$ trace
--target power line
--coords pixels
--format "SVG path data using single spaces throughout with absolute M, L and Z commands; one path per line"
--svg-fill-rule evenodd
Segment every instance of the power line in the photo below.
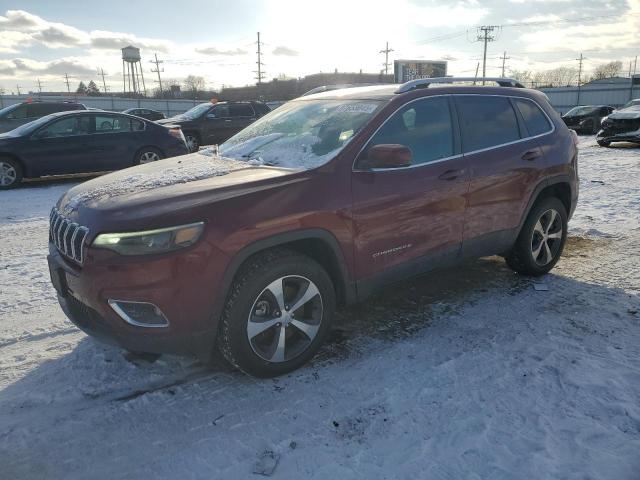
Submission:
M 262 55 L 261 51 L 261 47 L 263 44 L 260 39 L 260 32 L 257 32 L 257 60 L 256 65 L 257 63 L 257 71 L 253 72 L 257 74 L 256 79 L 259 86 L 266 75 L 262 70 L 262 66 L 264 65 L 261 60 Z
M 383 65 L 384 66 L 385 74 L 386 76 L 388 73 L 388 69 L 389 65 L 388 56 L 390 52 L 394 51 L 394 50 L 389 48 L 389 44 L 387 40 L 386 44 L 386 48 L 385 49 L 380 51 L 379 53 L 384 53 L 385 55 L 385 61 Z
M 160 69 L 159 64 L 164 63 L 162 60 L 158 60 L 157 55 L 158 54 L 154 54 L 155 58 L 155 62 L 153 59 L 149 62 L 156 64 L 156 69 L 151 69 L 152 74 L 153 73 L 157 73 L 158 79 L 157 81 L 159 85 L 161 99 L 163 96 L 163 91 L 161 78 L 160 73 L 165 71 L 163 70 L 165 69 Z

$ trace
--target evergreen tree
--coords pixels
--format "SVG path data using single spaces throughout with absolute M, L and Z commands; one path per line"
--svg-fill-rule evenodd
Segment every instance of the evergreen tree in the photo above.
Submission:
M 91 80 L 88 85 L 86 89 L 86 92 L 88 96 L 99 96 L 100 92 L 97 86 L 93 80 Z
M 76 93 L 83 94 L 87 94 L 87 88 L 85 84 L 81 81 L 76 91 Z

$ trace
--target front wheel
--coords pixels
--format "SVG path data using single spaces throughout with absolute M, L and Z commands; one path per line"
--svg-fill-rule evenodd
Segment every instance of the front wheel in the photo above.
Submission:
M 556 197 L 547 197 L 537 203 L 530 212 L 512 250 L 506 258 L 507 264 L 518 273 L 535 276 L 539 276 L 547 273 L 554 267 L 561 255 L 566 241 L 568 222 L 566 209 L 563 203 Z
M 330 330 L 335 304 L 335 292 L 330 278 L 324 269 L 311 258 L 292 251 L 278 249 L 259 254 L 247 261 L 236 276 L 230 290 L 222 316 L 217 346 L 228 361 L 244 372 L 257 377 L 271 377 L 281 375 L 296 369 L 308 362 L 318 350 Z
M 612 142 L 602 140 L 597 140 L 598 145 L 604 147 L 609 147 L 611 143 Z

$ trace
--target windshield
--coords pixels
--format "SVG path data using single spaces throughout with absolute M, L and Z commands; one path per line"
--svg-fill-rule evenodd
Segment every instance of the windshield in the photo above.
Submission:
M 190 120 L 196 119 L 209 110 L 213 105 L 210 103 L 204 103 L 196 106 L 187 111 L 179 116 L 184 117 Z
M 631 100 L 622 107 L 620 108 L 623 109 L 624 109 L 635 106 L 640 106 L 640 100 Z
M 1 109 L 0 110 L 0 118 L 5 116 L 8 113 L 20 106 L 20 104 L 14 104 Z
M 308 101 L 300 100 L 287 103 L 257 121 L 219 146 L 220 155 L 257 164 L 293 168 L 311 169 L 324 164 L 334 157 L 366 123 L 385 102 L 370 100 L 318 100 Z
M 24 135 L 29 134 L 34 131 L 41 126 L 45 124 L 53 118 L 57 117 L 54 113 L 53 115 L 48 115 L 24 124 L 14 129 L 12 133 L 19 135 Z
M 565 116 L 577 116 L 590 114 L 595 112 L 598 108 L 599 107 L 594 107 L 583 106 L 579 107 L 575 107 L 568 112 Z

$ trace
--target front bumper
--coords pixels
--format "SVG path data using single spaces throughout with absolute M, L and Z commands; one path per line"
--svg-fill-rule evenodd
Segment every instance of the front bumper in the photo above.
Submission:
M 162 256 L 127 258 L 99 249 L 90 249 L 82 268 L 63 257 L 50 242 L 48 261 L 52 279 L 61 307 L 69 319 L 84 332 L 105 342 L 118 345 L 130 351 L 157 353 L 194 354 L 203 359 L 208 359 L 213 351 L 217 329 L 218 320 L 214 314 L 216 305 L 216 269 L 206 269 L 211 251 L 203 241 L 195 246 L 187 249 Z M 150 302 L 159 307 L 169 320 L 169 325 L 161 328 L 151 328 L 132 325 L 121 318 L 108 304 L 109 299 Z
M 640 130 L 631 131 L 625 132 L 614 132 L 605 130 L 601 130 L 596 137 L 597 140 L 608 142 L 625 142 L 640 143 Z

